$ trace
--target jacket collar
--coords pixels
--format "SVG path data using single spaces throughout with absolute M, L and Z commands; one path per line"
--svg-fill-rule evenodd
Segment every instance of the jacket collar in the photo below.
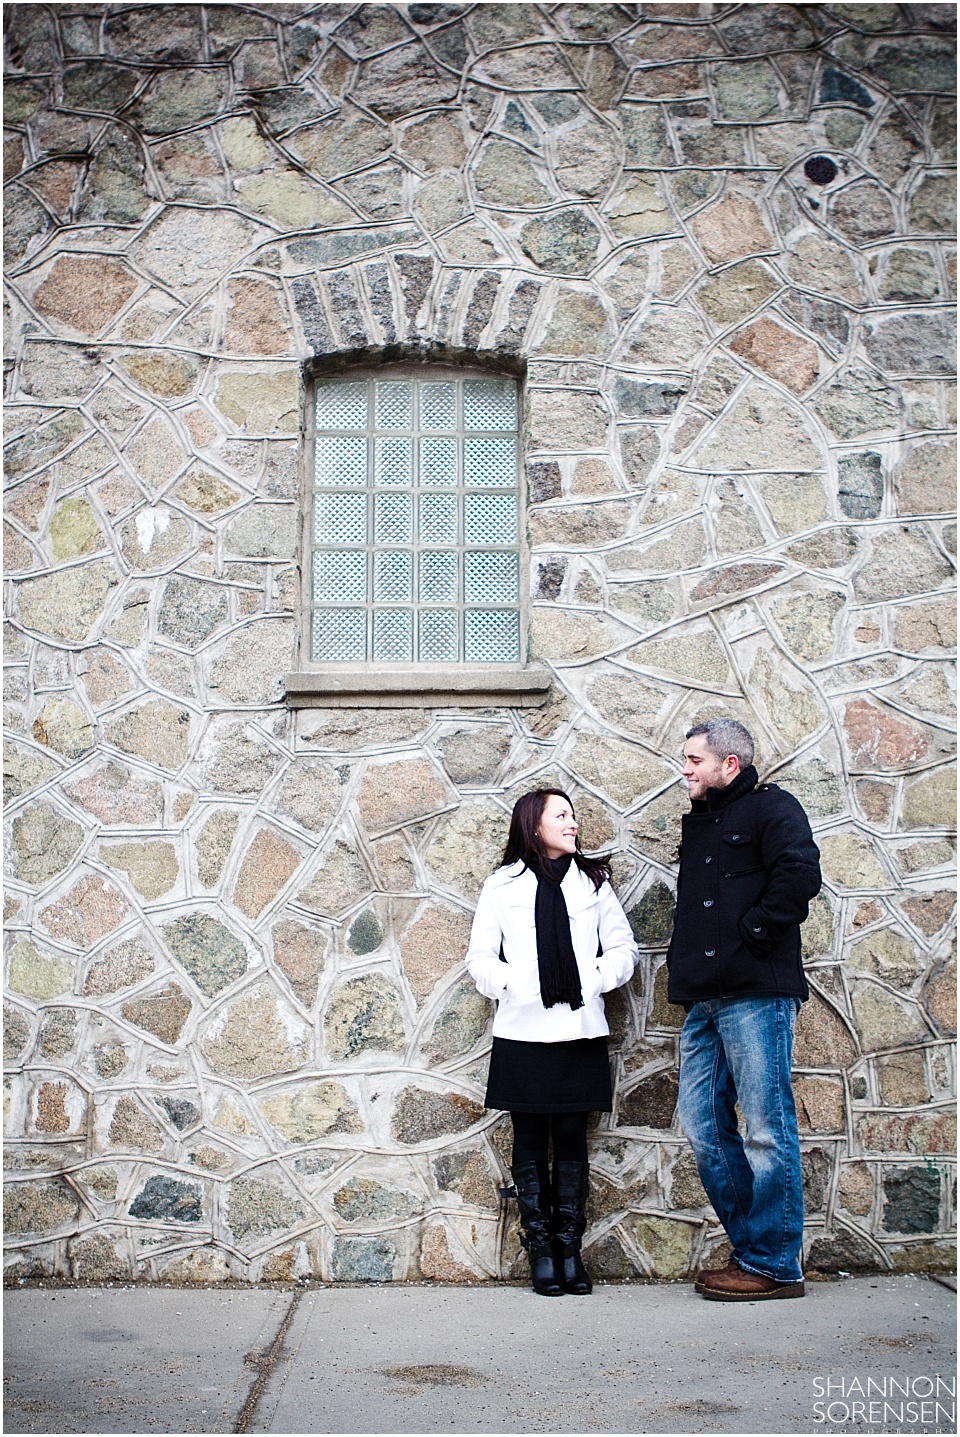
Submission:
M 754 765 L 747 765 L 728 786 L 718 789 L 708 789 L 705 803 L 706 811 L 717 812 L 749 793 L 758 785 L 758 773 Z
M 560 885 L 568 907 L 568 911 L 573 911 L 583 906 L 595 893 L 594 886 L 587 874 L 583 873 L 576 863 L 572 862 Z M 492 875 L 499 885 L 518 880 L 529 893 L 531 900 L 536 888 L 537 880 L 536 874 L 519 862 L 500 868 Z

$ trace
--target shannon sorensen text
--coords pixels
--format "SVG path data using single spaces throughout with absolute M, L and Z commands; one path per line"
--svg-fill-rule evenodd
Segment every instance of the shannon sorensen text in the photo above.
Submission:
M 816 1400 L 813 1405 L 814 1421 L 820 1424 L 841 1425 L 852 1422 L 885 1427 L 924 1426 L 950 1430 L 956 1423 L 956 1378 L 939 1375 L 908 1377 L 850 1377 L 833 1374 L 812 1379 Z

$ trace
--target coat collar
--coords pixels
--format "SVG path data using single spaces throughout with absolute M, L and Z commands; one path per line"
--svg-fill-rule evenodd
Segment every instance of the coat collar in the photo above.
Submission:
M 568 908 L 569 913 L 585 906 L 595 895 L 594 885 L 588 876 L 575 863 L 571 864 L 560 885 Z M 535 874 L 519 862 L 497 869 L 492 877 L 498 886 L 515 883 L 526 899 L 532 902 L 536 889 L 537 879 Z
M 758 774 L 754 765 L 747 765 L 728 786 L 718 789 L 707 789 L 706 807 L 709 812 L 719 811 L 754 790 L 758 782 Z

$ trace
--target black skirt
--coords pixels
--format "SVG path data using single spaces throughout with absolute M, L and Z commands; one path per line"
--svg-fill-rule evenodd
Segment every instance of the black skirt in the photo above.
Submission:
M 551 1043 L 523 1041 L 494 1037 L 485 1102 L 487 1108 L 524 1112 L 608 1112 L 612 1110 L 612 1091 L 606 1036 Z

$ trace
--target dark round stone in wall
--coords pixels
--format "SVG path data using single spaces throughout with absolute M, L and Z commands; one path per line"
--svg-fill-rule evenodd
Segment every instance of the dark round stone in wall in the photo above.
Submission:
M 383 940 L 383 931 L 380 921 L 372 909 L 364 909 L 351 925 L 347 935 L 347 946 L 356 954 L 363 955 L 376 950 Z
M 811 182 L 818 185 L 826 185 L 832 182 L 838 172 L 836 164 L 828 156 L 815 156 L 805 161 L 804 172 Z

